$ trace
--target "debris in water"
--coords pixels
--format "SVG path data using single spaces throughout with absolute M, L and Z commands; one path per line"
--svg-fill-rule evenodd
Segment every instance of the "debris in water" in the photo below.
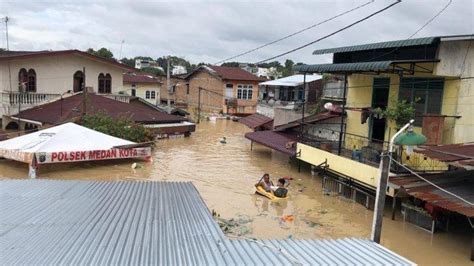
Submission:
M 295 218 L 294 217 L 293 215 L 285 215 L 281 217 L 282 221 L 289 222 L 293 222 Z

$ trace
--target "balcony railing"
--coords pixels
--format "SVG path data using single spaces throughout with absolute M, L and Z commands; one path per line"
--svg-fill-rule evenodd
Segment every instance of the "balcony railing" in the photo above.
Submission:
M 60 97 L 60 94 L 35 93 L 30 93 L 8 92 L 2 92 L 1 94 L 2 100 L 2 104 L 13 105 L 19 105 L 17 104 L 24 105 L 36 105 L 40 104 L 56 99 Z
M 102 96 L 118 101 L 126 103 L 129 103 L 132 96 L 126 95 L 107 94 L 99 94 Z
M 302 136 L 301 142 L 324 150 L 329 152 L 367 164 L 377 167 L 380 162 L 380 155 L 382 151 L 387 149 L 388 145 L 388 142 L 375 140 L 371 140 L 366 137 L 348 133 L 343 133 L 341 145 L 339 142 L 340 131 L 327 128 L 314 128 L 311 134 L 306 133 Z

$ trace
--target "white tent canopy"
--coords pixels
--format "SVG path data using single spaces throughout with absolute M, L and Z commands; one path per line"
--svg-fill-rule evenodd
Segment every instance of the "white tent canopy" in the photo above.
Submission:
M 304 81 L 304 75 L 298 74 L 299 75 L 294 75 L 274 80 L 267 81 L 265 82 L 259 83 L 260 86 L 281 86 L 294 87 L 298 86 L 303 85 Z M 322 76 L 320 75 L 306 75 L 306 82 L 308 83 L 322 78 Z
M 31 165 L 51 163 L 71 162 L 97 160 L 148 157 L 151 155 L 151 147 L 133 147 L 137 143 L 115 137 L 72 123 L 67 123 L 61 125 L 0 142 L 0 157 L 28 163 Z

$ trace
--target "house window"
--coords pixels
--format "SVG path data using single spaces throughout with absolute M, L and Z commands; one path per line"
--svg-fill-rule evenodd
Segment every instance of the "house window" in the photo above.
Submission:
M 252 85 L 238 85 L 237 96 L 238 99 L 249 100 L 251 100 L 252 99 L 253 87 Z
M 403 78 L 400 83 L 399 96 L 399 100 L 405 100 L 408 102 L 415 102 L 416 115 L 431 114 L 441 114 L 441 110 L 442 98 L 444 86 L 444 78 Z M 422 126 L 422 119 L 415 119 L 415 126 Z
M 156 98 L 156 96 L 155 91 L 151 91 L 151 97 L 149 98 L 154 99 Z
M 186 84 L 186 94 L 190 95 L 189 94 L 189 88 L 190 90 L 189 86 L 190 88 L 189 84 L 190 83 Z
M 226 84 L 226 88 L 233 88 L 233 84 Z
M 145 96 L 146 99 L 150 99 L 150 91 L 146 91 Z
M 18 76 L 19 86 L 19 90 L 25 90 L 25 92 L 36 92 L 36 73 L 34 69 L 31 69 L 27 71 L 23 67 L 19 72 Z
M 26 69 L 23 68 L 19 71 L 18 78 L 19 91 L 25 89 L 26 91 L 26 88 L 28 80 L 28 73 Z M 25 87 L 23 87 L 23 85 L 24 83 Z
M 134 84 L 132 84 L 131 92 L 131 96 L 136 96 L 136 85 Z
M 103 73 L 100 73 L 98 77 L 98 92 L 101 93 L 111 93 L 111 84 L 112 80 L 111 75 L 107 73 L 105 76 Z

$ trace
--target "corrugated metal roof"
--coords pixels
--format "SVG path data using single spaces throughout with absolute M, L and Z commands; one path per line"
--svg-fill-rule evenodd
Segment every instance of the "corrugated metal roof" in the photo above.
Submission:
M 328 64 L 299 65 L 295 66 L 293 70 L 301 72 L 318 73 L 346 72 L 363 71 L 367 72 L 372 71 L 370 72 L 382 71 L 390 69 L 393 61 L 376 61 L 372 62 L 366 62 L 350 63 Z
M 338 53 L 347 52 L 351 52 L 369 50 L 379 49 L 394 48 L 412 46 L 428 45 L 439 41 L 440 37 L 426 37 L 424 38 L 417 38 L 413 39 L 392 41 L 373 43 L 360 45 L 340 47 L 336 48 L 320 49 L 314 51 L 313 54 L 317 55 L 318 54 Z
M 277 132 L 270 130 L 263 131 L 259 131 L 246 133 L 245 136 L 248 139 L 265 146 L 288 155 L 293 156 L 296 154 L 296 149 L 295 145 L 286 146 L 291 142 L 296 142 L 297 138 L 296 134 L 291 134 L 283 132 Z
M 322 112 L 324 113 L 320 113 L 307 116 L 304 119 L 304 123 L 307 124 L 313 124 L 329 119 L 342 116 L 341 115 L 341 113 L 335 112 Z M 301 126 L 302 120 L 303 119 L 296 119 L 298 120 L 291 121 L 285 124 L 275 126 L 275 130 L 285 130 Z
M 304 76 L 305 75 L 300 74 L 294 75 L 278 79 L 266 81 L 258 84 L 261 86 L 281 86 L 294 87 L 298 86 L 303 85 L 304 81 L 305 81 Z M 321 75 L 306 75 L 306 83 L 312 82 L 323 78 Z
M 239 122 L 249 127 L 250 128 L 255 129 L 262 126 L 266 128 L 267 129 L 272 129 L 273 125 L 273 118 L 268 117 L 260 114 L 252 114 L 252 115 L 239 119 Z
M 462 214 L 468 217 L 474 217 L 474 207 L 463 201 L 431 185 L 415 176 L 402 176 L 398 177 L 390 177 L 389 183 L 391 187 L 404 191 L 412 196 L 444 209 Z M 474 170 L 469 171 L 460 171 L 448 172 L 441 174 L 423 174 L 423 177 L 436 184 L 444 189 L 457 195 L 470 202 L 474 202 L 474 179 L 472 178 L 474 175 Z
M 285 265 L 294 264 L 315 265 L 344 264 L 379 265 L 384 264 L 413 265 L 413 263 L 379 245 L 367 240 L 351 239 L 329 240 L 230 240 L 225 237 L 194 186 L 189 182 L 88 181 L 28 180 L 1 180 L 0 185 L 0 244 L 1 263 L 7 265 L 13 264 L 30 265 L 56 265 L 60 264 L 89 265 L 261 265 Z
M 414 152 L 421 153 L 430 158 L 468 169 L 473 169 L 474 163 L 474 142 L 470 142 L 468 143 L 452 144 L 432 146 L 419 146 Z

